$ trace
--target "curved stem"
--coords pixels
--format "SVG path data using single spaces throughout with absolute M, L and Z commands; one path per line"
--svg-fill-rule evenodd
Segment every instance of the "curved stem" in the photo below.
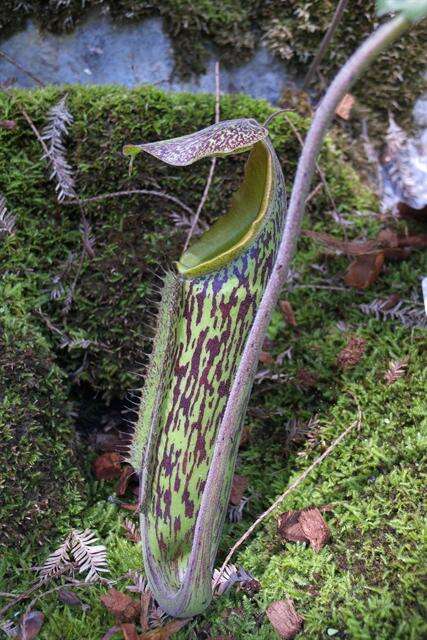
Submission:
M 188 584 L 194 576 L 196 570 L 210 553 L 210 540 L 213 528 L 218 525 L 218 505 L 223 498 L 222 487 L 230 454 L 235 446 L 244 411 L 255 373 L 263 340 L 274 309 L 284 284 L 300 231 L 305 205 L 314 173 L 318 154 L 338 104 L 364 70 L 381 52 L 408 29 L 411 24 L 399 16 L 382 26 L 367 39 L 353 55 L 339 72 L 316 110 L 298 165 L 293 187 L 283 235 L 271 276 L 258 310 L 243 353 L 230 393 L 227 405 L 217 438 L 205 489 L 203 495 L 195 529 L 191 556 L 184 582 Z

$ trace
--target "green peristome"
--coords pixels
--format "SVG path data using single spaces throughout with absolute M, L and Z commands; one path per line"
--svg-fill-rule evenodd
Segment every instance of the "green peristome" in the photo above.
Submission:
M 140 409 L 130 453 L 130 462 L 140 475 L 140 507 L 144 562 L 147 577 L 155 598 L 163 609 L 175 617 L 188 617 L 199 613 L 207 607 L 212 597 L 211 586 L 213 567 L 228 503 L 239 438 L 235 441 L 221 486 L 216 487 L 217 499 L 204 514 L 199 511 L 215 444 L 221 436 L 221 423 L 230 390 L 250 328 L 272 268 L 283 228 L 285 209 L 285 191 L 282 171 L 266 130 L 253 120 L 226 121 L 191 135 L 173 140 L 138 146 L 167 162 L 181 165 L 209 155 L 228 154 L 249 147 L 251 151 L 246 166 L 243 183 L 232 199 L 229 211 L 183 253 L 177 265 L 177 273 L 168 273 L 165 279 L 154 345 L 142 395 Z M 199 546 L 193 544 L 196 528 L 206 527 Z M 244 393 L 248 397 L 252 381 L 248 379 Z

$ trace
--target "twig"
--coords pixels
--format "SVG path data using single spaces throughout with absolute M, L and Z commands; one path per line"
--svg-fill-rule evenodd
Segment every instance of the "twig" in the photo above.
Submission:
M 83 199 L 72 199 L 66 200 L 61 204 L 70 205 L 80 205 L 123 196 L 140 195 L 146 195 L 158 197 L 173 202 L 189 213 L 190 215 L 194 215 L 194 210 L 177 198 L 177 197 L 158 191 L 142 189 L 134 189 L 132 190 L 128 190 L 120 191 L 104 194 Z
M 329 199 L 335 213 L 337 212 L 336 204 L 328 185 L 326 179 L 325 175 L 318 162 L 316 160 L 316 169 L 326 194 Z M 284 112 L 284 117 L 286 121 L 292 130 L 297 139 L 302 149 L 304 146 L 304 142 L 301 135 L 298 130 L 286 114 Z M 307 198 L 306 203 L 314 196 L 313 191 Z
M 312 464 L 276 499 L 269 508 L 260 515 L 257 519 L 239 539 L 233 546 L 227 555 L 220 569 L 213 586 L 213 590 L 220 579 L 227 565 L 236 551 L 250 536 L 257 527 L 263 521 L 284 501 L 286 497 L 300 485 L 314 469 L 320 465 L 332 452 L 341 442 L 352 429 L 356 427 L 360 429 L 362 419 L 362 415 L 359 403 L 353 394 L 351 394 L 357 405 L 358 414 L 357 419 L 346 428 Z
M 11 64 L 21 71 L 37 83 L 39 86 L 44 87 L 45 83 L 38 78 L 38 77 L 28 70 L 13 58 L 6 53 L 2 50 L 0 50 L 0 56 L 7 60 Z
M 326 51 L 342 17 L 348 3 L 348 0 L 340 0 L 338 4 L 329 27 L 324 36 L 317 52 L 311 64 L 303 82 L 302 89 L 305 90 L 310 83 L 324 56 Z
M 208 176 L 202 196 L 194 217 L 185 242 L 183 250 L 186 250 L 197 226 L 201 212 L 206 202 L 212 181 L 216 165 L 217 157 L 212 157 L 211 164 Z M 220 66 L 218 60 L 215 64 L 215 83 L 216 89 L 215 96 L 216 94 L 215 103 L 215 123 L 218 123 L 220 118 Z

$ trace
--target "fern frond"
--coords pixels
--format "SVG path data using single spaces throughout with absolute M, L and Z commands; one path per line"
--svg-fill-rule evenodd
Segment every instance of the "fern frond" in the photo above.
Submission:
M 408 357 L 405 357 L 396 361 L 392 361 L 389 363 L 389 367 L 387 371 L 384 376 L 384 381 L 385 379 L 386 384 L 391 385 L 404 375 L 406 371 L 408 364 Z
M 42 138 L 46 143 L 49 151 L 42 156 L 50 163 L 52 169 L 50 179 L 55 180 L 57 184 L 56 189 L 58 200 L 60 203 L 67 197 L 76 197 L 74 175 L 71 167 L 66 158 L 66 150 L 64 144 L 64 138 L 68 133 L 68 126 L 73 123 L 73 118 L 66 105 L 66 95 L 48 111 L 48 122 L 42 133 Z
M 39 574 L 42 579 L 47 580 L 55 577 L 72 567 L 70 560 L 70 544 L 71 534 L 69 534 L 61 545 L 51 554 L 47 558 L 42 567 L 39 568 Z
M 0 238 L 7 235 L 11 235 L 14 233 L 14 229 L 16 222 L 16 217 L 8 212 L 6 204 L 6 200 L 4 196 L 0 194 Z
M 80 573 L 88 572 L 84 580 L 87 582 L 101 578 L 100 574 L 108 571 L 105 545 L 94 544 L 99 540 L 91 530 L 86 530 L 82 532 L 77 530 L 73 530 L 71 538 L 70 549 L 75 562 Z
M 225 568 L 214 590 L 214 595 L 219 596 L 223 595 L 228 590 L 236 583 L 246 583 L 254 580 L 254 576 L 248 572 L 242 567 L 238 567 L 233 564 L 228 564 Z M 213 585 L 217 582 L 217 578 L 219 575 L 219 570 L 215 569 L 213 576 Z

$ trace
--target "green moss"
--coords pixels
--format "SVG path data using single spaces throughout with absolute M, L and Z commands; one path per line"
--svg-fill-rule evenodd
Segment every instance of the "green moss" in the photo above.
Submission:
M 248 477 L 252 497 L 241 524 L 226 526 L 219 559 L 262 510 L 354 419 L 356 411 L 349 390 L 359 399 L 363 413 L 362 430 L 353 432 L 313 475 L 292 494 L 282 509 L 332 503 L 334 512 L 325 515 L 334 537 L 318 555 L 302 546 L 280 543 L 274 517 L 265 523 L 235 560 L 261 580 L 262 591 L 253 599 L 234 591 L 217 601 L 207 613 L 190 624 L 212 637 L 229 634 L 240 640 L 276 637 L 262 612 L 273 599 L 291 596 L 305 620 L 305 638 L 327 638 L 327 629 L 337 629 L 344 638 L 415 639 L 423 637 L 421 566 L 421 506 L 423 498 L 419 463 L 425 450 L 424 367 L 421 333 L 388 320 L 383 322 L 362 314 L 358 304 L 399 291 L 406 299 L 419 288 L 419 278 L 427 266 L 424 255 L 417 251 L 405 262 L 389 263 L 373 288 L 362 293 L 343 288 L 340 278 L 346 265 L 345 259 L 325 259 L 314 242 L 302 237 L 293 267 L 298 271 L 297 286 L 284 293 L 294 308 L 299 330 L 291 329 L 276 311 L 269 332 L 275 356 L 292 346 L 292 358 L 276 368 L 286 379 L 255 386 L 247 421 L 252 439 L 240 452 L 239 473 Z M 146 315 L 154 270 L 158 270 L 159 252 L 167 252 L 167 263 L 177 255 L 183 235 L 170 224 L 171 205 L 159 199 L 124 198 L 87 205 L 86 212 L 96 240 L 94 260 L 85 259 L 69 315 L 62 316 L 63 298 L 51 300 L 52 280 L 59 274 L 65 290 L 75 278 L 75 263 L 65 272 L 68 254 L 80 255 L 79 210 L 56 203 L 53 185 L 47 179 L 38 144 L 19 112 L 17 101 L 23 104 L 41 129 L 48 109 L 61 94 L 57 88 L 0 98 L 4 117 L 18 120 L 13 131 L 0 130 L 0 189 L 18 218 L 16 235 L 0 245 L 0 271 L 6 284 L 1 293 L 4 353 L 18 367 L 2 373 L 8 400 L 4 417 L 9 440 L 27 423 L 35 437 L 19 439 L 20 452 L 6 466 L 6 492 L 15 491 L 18 509 L 5 512 L 10 520 L 9 535 L 25 511 L 24 489 L 36 482 L 41 498 L 53 489 L 63 497 L 60 509 L 44 512 L 37 522 L 37 535 L 25 530 L 19 551 L 10 545 L 0 561 L 0 590 L 23 590 L 35 579 L 30 567 L 41 563 L 68 526 L 94 528 L 108 548 L 112 580 L 140 566 L 140 548 L 123 539 L 122 519 L 129 513 L 119 511 L 108 500 L 114 485 L 87 479 L 84 504 L 74 487 L 80 486 L 71 451 L 70 422 L 66 403 L 71 389 L 65 375 L 85 367 L 73 379 L 110 398 L 140 384 L 135 375 L 149 328 Z M 153 89 L 69 88 L 69 106 L 76 120 L 70 131 L 68 158 L 77 171 L 77 192 L 88 195 L 129 188 L 160 188 L 197 207 L 210 163 L 201 163 L 197 169 L 171 169 L 147 157 L 137 161 L 132 176 L 119 152 L 124 142 L 156 139 L 188 132 L 211 122 L 214 106 L 213 96 L 168 95 Z M 338 210 L 353 223 L 348 235 L 373 237 L 382 226 L 377 217 L 356 215 L 376 208 L 375 200 L 343 159 L 335 138 L 330 136 L 320 161 Z M 41 640 L 98 639 L 114 622 L 98 600 L 105 587 L 82 589 L 80 597 L 92 607 L 89 611 L 66 607 L 52 594 L 36 603 L 46 614 Z M 204 214 L 211 220 L 222 211 L 242 172 L 244 157 L 218 161 L 212 190 Z M 285 121 L 275 121 L 273 135 L 290 186 L 300 145 Z M 263 120 L 271 110 L 266 103 L 235 95 L 222 100 L 222 117 L 251 116 Z M 286 423 L 291 418 L 305 420 L 317 413 L 320 425 L 316 446 L 288 444 Z M 305 226 L 337 235 L 328 198 L 321 192 L 311 202 Z M 336 367 L 336 359 L 350 332 L 366 339 L 366 353 L 357 366 L 344 373 Z M 38 308 L 64 334 L 83 337 L 108 347 L 60 349 L 62 337 L 50 331 L 37 312 Z M 387 388 L 382 378 L 390 360 L 410 356 L 406 377 Z M 297 381 L 302 368 L 317 376 L 316 386 L 304 390 Z M 309 122 L 291 113 L 292 122 L 304 136 Z M 176 636 L 189 638 L 189 627 Z M 130 582 L 120 578 L 118 588 Z
M 139 385 L 137 373 L 145 352 L 152 322 L 147 312 L 152 310 L 151 282 L 155 273 L 162 274 L 162 268 L 178 257 L 184 233 L 171 222 L 171 212 L 183 213 L 175 206 L 160 198 L 145 196 L 124 197 L 88 204 L 86 210 L 95 240 L 95 258 L 85 258 L 80 272 L 81 239 L 78 206 L 58 206 L 37 141 L 19 111 L 19 104 L 23 104 L 39 129 L 44 126 L 48 109 L 62 94 L 58 88 L 18 94 L 12 99 L 1 97 L 0 101 L 5 117 L 16 118 L 18 126 L 10 131 L 0 130 L 0 190 L 7 198 L 9 208 L 18 215 L 17 234 L 7 245 L 0 246 L 0 257 L 13 278 L 23 287 L 28 309 L 33 313 L 39 308 L 59 331 L 50 332 L 38 315 L 34 320 L 54 346 L 61 364 L 76 382 L 89 384 L 108 399 Z M 147 157 L 137 161 L 133 174 L 129 177 L 127 160 L 120 153 L 124 143 L 179 135 L 204 126 L 212 120 L 214 101 L 211 96 L 170 95 L 154 89 L 126 90 L 119 88 L 70 88 L 68 102 L 75 121 L 70 130 L 68 157 L 77 174 L 77 190 L 82 197 L 138 188 L 163 191 L 173 194 L 195 209 L 202 192 L 208 163 L 199 163 L 197 173 L 183 169 L 171 169 Z M 331 141 L 324 155 L 325 168 L 344 209 L 364 208 L 373 202 L 370 194 L 361 188 L 354 172 L 338 159 L 339 154 Z M 210 219 L 225 211 L 228 200 L 242 174 L 244 157 L 221 161 L 216 173 L 206 213 Z M 223 97 L 222 109 L 223 118 L 252 115 L 262 121 L 270 110 L 267 103 L 242 97 Z M 277 122 L 274 127 L 275 141 L 290 181 L 300 146 L 285 122 Z M 73 305 L 64 316 L 65 301 L 77 275 Z M 307 130 L 307 121 L 293 114 L 293 122 L 302 133 Z M 327 202 L 321 195 L 313 206 L 321 210 Z M 71 345 L 64 348 L 64 338 L 72 339 Z M 84 340 L 90 341 L 87 349 L 81 348 Z M 59 291 L 59 297 L 52 299 L 53 291 Z
M 53 537 L 68 525 L 70 517 L 83 508 L 83 483 L 72 426 L 68 380 L 58 366 L 48 344 L 25 311 L 21 284 L 4 276 L 0 290 L 0 396 L 1 400 L 0 417 L 0 458 L 1 462 L 0 475 L 0 544 L 44 544 L 47 537 Z

